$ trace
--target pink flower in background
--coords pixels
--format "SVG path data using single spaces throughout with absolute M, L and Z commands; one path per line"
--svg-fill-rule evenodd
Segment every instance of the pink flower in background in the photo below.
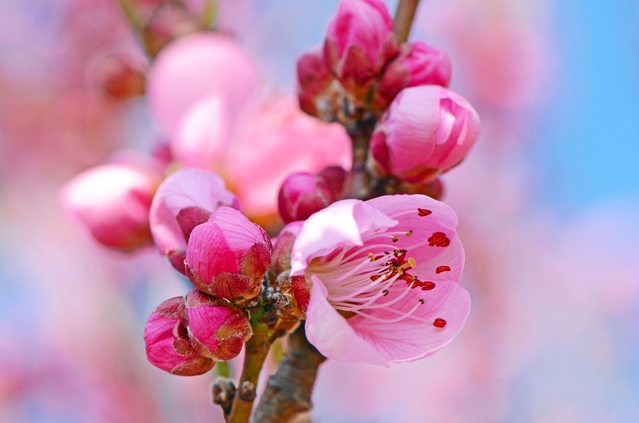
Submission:
M 272 245 L 269 237 L 263 229 L 250 221 L 238 210 L 227 207 L 220 207 L 212 213 L 207 222 L 195 227 L 191 233 L 186 252 L 186 265 L 187 275 L 193 284 L 202 291 L 221 298 L 230 299 L 241 296 L 249 298 L 260 292 L 262 280 L 271 263 Z
M 192 230 L 198 225 L 206 222 L 213 211 L 223 205 L 230 206 L 240 210 L 239 200 L 230 192 L 225 187 L 224 181 L 215 174 L 199 169 L 183 169 L 177 171 L 168 177 L 160 186 L 153 200 L 150 211 L 150 223 L 154 241 L 160 254 L 168 257 L 173 267 L 182 273 L 186 274 L 184 265 L 187 243 Z
M 380 176 L 390 174 L 409 182 L 428 182 L 460 163 L 467 154 L 479 136 L 480 124 L 479 116 L 467 100 L 454 92 L 442 87 L 430 85 L 407 88 L 397 96 L 386 113 L 377 124 L 371 140 L 368 165 Z
M 220 97 L 228 111 L 230 121 L 237 122 L 239 116 L 247 105 L 252 103 L 258 86 L 258 72 L 254 60 L 240 45 L 230 38 L 222 35 L 201 33 L 179 39 L 172 43 L 163 50 L 154 63 L 149 74 L 147 87 L 148 103 L 154 118 L 167 136 L 171 137 L 177 134 L 184 114 L 201 100 L 214 95 Z
M 393 21 L 385 4 L 378 0 L 344 0 L 339 5 L 336 14 L 328 25 L 324 47 L 324 58 L 328 67 L 346 89 L 356 94 L 362 94 L 377 78 L 386 64 L 397 55 L 397 43 L 393 33 Z
M 152 243 L 149 225 L 149 212 L 152 200 L 160 181 L 160 175 L 141 167 L 127 164 L 108 164 L 93 168 L 77 175 L 62 188 L 59 201 L 66 212 L 90 232 L 94 239 L 105 246 L 123 250 L 133 250 Z
M 450 342 L 463 326 L 469 313 L 470 297 L 458 284 L 464 264 L 463 249 L 455 231 L 457 220 L 455 213 L 444 204 L 423 195 L 382 196 L 365 202 L 354 200 L 339 201 L 310 217 L 303 225 L 294 243 L 291 261 L 291 276 L 303 276 L 311 286 L 311 294 L 306 313 L 306 333 L 310 342 L 325 356 L 338 360 L 383 365 L 393 362 L 412 361 L 431 355 Z M 297 300 L 303 310 L 303 301 Z
M 452 68 L 450 60 L 446 52 L 419 40 L 413 42 L 400 45 L 399 56 L 388 65 L 375 91 L 376 97 L 373 102 L 382 103 L 376 107 L 386 109 L 388 105 L 404 88 L 423 85 L 439 85 L 447 88 L 450 83 Z
M 350 140 L 343 127 L 337 123 L 329 124 L 308 116 L 300 110 L 295 97 L 287 97 L 271 101 L 261 109 L 249 134 L 234 140 L 229 147 L 224 176 L 231 181 L 242 203 L 244 212 L 248 215 L 259 215 L 275 213 L 277 209 L 277 196 L 280 184 L 288 174 L 297 171 L 315 173 L 327 166 L 339 165 L 349 169 L 351 162 L 351 145 Z

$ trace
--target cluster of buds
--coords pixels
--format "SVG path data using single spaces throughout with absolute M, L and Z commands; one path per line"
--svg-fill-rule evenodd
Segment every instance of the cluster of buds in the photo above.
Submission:
M 393 32 L 393 21 L 385 4 L 378 0 L 346 0 L 341 2 L 335 15 L 328 26 L 323 46 L 315 48 L 300 57 L 297 64 L 298 96 L 302 109 L 308 113 L 326 120 L 345 120 L 343 109 L 356 113 L 357 109 L 370 111 L 378 117 L 404 88 L 423 85 L 436 85 L 448 87 L 451 76 L 451 66 L 449 58 L 444 51 L 420 41 L 398 44 Z
M 354 133 L 358 131 L 357 125 L 363 121 L 378 120 L 369 149 L 368 168 L 378 179 L 395 178 L 400 186 L 400 192 L 433 194 L 438 199 L 443 192 L 441 182 L 437 178 L 456 165 L 466 156 L 478 137 L 480 124 L 478 114 L 464 98 L 448 89 L 451 78 L 451 62 L 444 51 L 419 41 L 398 44 L 393 32 L 393 22 L 385 5 L 380 0 L 343 0 L 329 25 L 323 47 L 314 49 L 299 58 L 297 66 L 298 96 L 301 107 L 307 113 L 325 120 L 338 120 Z
M 151 231 L 159 252 L 168 258 L 175 269 L 188 276 L 195 288 L 184 297 L 171 299 L 159 306 L 149 319 L 145 332 L 148 360 L 163 370 L 179 375 L 197 375 L 209 371 L 217 361 L 230 360 L 239 354 L 246 339 L 252 336 L 246 310 L 258 303 L 263 287 L 262 283 L 270 265 L 273 248 L 269 237 L 261 227 L 250 222 L 241 212 L 239 202 L 233 194 L 227 191 L 221 178 L 209 172 L 198 169 L 183 169 L 174 173 L 161 184 L 153 200 L 150 212 Z
M 146 326 L 144 335 L 148 360 L 157 367 L 175 375 L 190 376 L 203 374 L 212 369 L 216 361 L 226 361 L 236 357 L 241 351 L 244 343 L 252 334 L 250 325 L 240 309 L 225 301 L 205 294 L 194 288 L 183 297 L 176 297 L 163 302 L 151 315 Z

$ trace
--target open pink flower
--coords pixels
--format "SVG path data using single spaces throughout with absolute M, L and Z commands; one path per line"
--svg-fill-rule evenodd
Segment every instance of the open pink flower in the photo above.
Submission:
M 95 167 L 79 174 L 64 186 L 60 195 L 60 202 L 65 211 L 84 227 L 88 229 L 95 240 L 106 246 L 123 250 L 133 250 L 151 243 L 152 239 L 149 227 L 149 211 L 154 194 L 160 182 L 159 174 L 145 168 L 131 164 L 114 163 Z
M 464 325 L 470 309 L 470 295 L 458 285 L 464 262 L 463 250 L 456 233 L 457 217 L 447 205 L 422 195 L 398 195 L 380 197 L 369 201 L 345 200 L 337 202 L 307 219 L 297 236 L 291 257 L 291 276 L 304 276 L 312 291 L 307 307 L 298 299 L 301 310 L 306 309 L 306 331 L 309 341 L 325 356 L 338 360 L 383 365 L 393 362 L 413 361 L 433 354 L 451 341 Z
M 167 256 L 174 268 L 185 275 L 184 260 L 186 256 L 186 246 L 192 230 L 198 225 L 207 222 L 212 212 L 222 205 L 230 206 L 240 210 L 239 201 L 232 193 L 226 190 L 224 182 L 220 177 L 210 172 L 198 169 L 182 169 L 169 176 L 159 187 L 150 209 L 150 223 L 154 241 L 160 254 Z

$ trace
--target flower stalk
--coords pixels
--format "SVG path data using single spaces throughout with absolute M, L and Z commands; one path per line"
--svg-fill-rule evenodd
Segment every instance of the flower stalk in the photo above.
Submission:
M 419 0 L 400 0 L 397 7 L 394 21 L 393 30 L 399 44 L 407 41 L 419 2 Z

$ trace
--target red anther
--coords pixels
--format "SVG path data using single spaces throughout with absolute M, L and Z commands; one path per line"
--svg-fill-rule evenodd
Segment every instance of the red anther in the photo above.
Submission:
M 438 266 L 436 270 L 436 274 L 437 274 L 444 272 L 449 271 L 452 269 L 448 266 Z
M 429 246 L 445 247 L 449 245 L 450 241 L 447 237 L 443 232 L 435 232 L 429 239 L 428 237 Z
M 444 328 L 446 326 L 446 322 L 444 319 L 438 318 L 433 322 L 433 326 L 440 328 Z
M 434 289 L 436 286 L 436 284 L 430 281 L 424 281 L 426 282 L 422 282 L 421 289 L 424 291 L 426 291 Z
M 418 215 L 421 217 L 427 216 L 431 214 L 432 212 L 432 211 L 425 209 L 418 208 Z

